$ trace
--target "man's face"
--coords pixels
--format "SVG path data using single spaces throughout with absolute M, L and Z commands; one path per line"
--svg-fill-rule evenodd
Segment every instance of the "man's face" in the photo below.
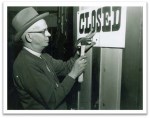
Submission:
M 32 25 L 29 29 L 28 31 L 29 35 L 32 40 L 32 42 L 31 43 L 37 47 L 37 46 L 41 47 L 45 48 L 44 47 L 48 46 L 49 38 L 51 35 L 48 31 L 48 29 L 46 28 L 48 28 L 46 23 L 45 20 L 41 19 L 43 20 L 40 20 Z

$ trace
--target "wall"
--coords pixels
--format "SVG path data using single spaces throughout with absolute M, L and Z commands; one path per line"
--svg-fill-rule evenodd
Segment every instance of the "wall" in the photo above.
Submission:
M 143 93 L 142 95 L 143 88 L 142 84 L 143 80 L 143 63 L 142 65 L 143 59 L 142 53 L 143 45 L 142 40 L 144 40 L 142 37 L 142 33 L 143 17 L 142 10 L 144 10 L 140 7 L 129 7 L 127 10 L 127 16 L 126 43 L 126 47 L 123 51 L 123 57 L 122 76 L 122 81 L 121 100 L 121 109 L 142 109 L 143 105 L 142 101 L 143 99 Z
M 102 48 L 101 50 L 100 73 L 100 80 L 99 97 L 99 109 L 108 110 L 118 110 L 120 109 L 120 105 L 121 85 L 121 81 L 122 63 L 122 49 L 108 48 Z

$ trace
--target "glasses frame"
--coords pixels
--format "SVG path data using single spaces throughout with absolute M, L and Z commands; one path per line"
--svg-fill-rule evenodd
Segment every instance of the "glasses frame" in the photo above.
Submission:
M 45 32 L 49 30 L 47 29 L 45 29 L 41 31 L 30 31 L 26 33 L 42 33 L 44 35 L 47 33 Z

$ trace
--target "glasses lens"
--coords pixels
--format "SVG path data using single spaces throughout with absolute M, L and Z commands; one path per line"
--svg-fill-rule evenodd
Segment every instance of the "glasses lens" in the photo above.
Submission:
M 44 31 L 32 31 L 27 33 L 40 33 L 45 34 L 47 30 L 42 30 Z

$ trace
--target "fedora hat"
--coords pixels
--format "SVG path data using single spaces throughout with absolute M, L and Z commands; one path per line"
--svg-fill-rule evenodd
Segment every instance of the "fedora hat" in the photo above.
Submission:
M 14 41 L 19 41 L 20 39 L 20 38 L 25 31 L 32 25 L 39 20 L 49 15 L 49 13 L 47 12 L 40 15 L 38 13 L 34 8 L 30 7 L 28 8 L 26 8 L 22 10 L 18 13 L 17 14 L 13 19 L 12 22 L 13 27 L 14 27 L 17 32 L 15 36 Z

